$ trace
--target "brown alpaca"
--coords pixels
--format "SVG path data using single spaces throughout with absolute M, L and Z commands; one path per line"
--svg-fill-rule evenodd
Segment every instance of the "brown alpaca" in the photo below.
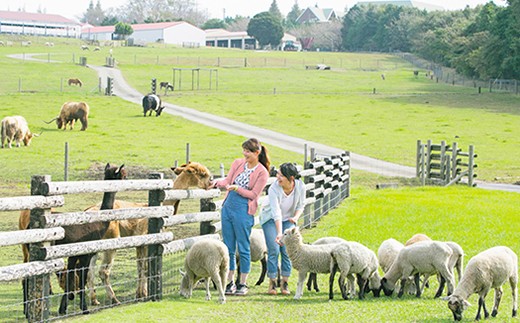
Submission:
M 173 189 L 187 189 L 191 187 L 196 187 L 204 189 L 209 188 L 211 181 L 211 174 L 205 166 L 199 163 L 194 162 L 171 168 L 177 176 L 173 184 Z M 107 239 L 131 236 L 143 235 L 148 233 L 148 219 L 132 219 L 128 220 L 112 221 L 103 239 Z M 105 286 L 107 297 L 112 304 L 121 304 L 115 295 L 110 282 L 110 274 L 117 250 L 103 251 L 102 260 L 99 270 L 99 274 L 102 281 Z M 138 275 L 138 285 L 136 293 L 136 299 L 142 299 L 148 296 L 147 287 L 147 262 L 146 264 L 147 251 L 146 247 L 137 247 L 136 251 Z M 89 293 L 92 305 L 98 305 L 94 284 L 94 272 L 96 257 L 93 257 L 90 266 L 90 273 L 88 279 Z M 147 207 L 147 203 L 138 203 L 116 200 L 114 204 L 114 209 L 125 208 Z M 179 201 L 166 201 L 163 205 L 175 205 L 174 214 L 177 214 Z M 89 208 L 86 210 L 95 210 L 100 206 L 96 205 Z
M 60 314 L 65 314 L 67 310 L 68 300 L 74 300 L 74 281 L 77 272 L 79 276 L 79 287 L 80 307 L 84 314 L 88 313 L 87 305 L 85 297 L 85 288 L 89 267 L 90 261 L 94 254 L 85 254 L 87 255 L 73 256 L 68 258 L 67 263 L 67 279 L 68 283 L 60 304 L 59 311 Z M 65 237 L 61 240 L 56 241 L 56 245 L 98 240 L 104 236 L 109 227 L 110 222 L 98 222 L 79 225 L 73 225 L 64 227 L 65 231 Z M 126 171 L 123 165 L 119 167 L 111 167 L 108 163 L 105 168 L 104 180 L 120 180 L 126 178 Z M 100 209 L 112 209 L 114 205 L 115 197 L 116 192 L 104 192 L 103 199 Z

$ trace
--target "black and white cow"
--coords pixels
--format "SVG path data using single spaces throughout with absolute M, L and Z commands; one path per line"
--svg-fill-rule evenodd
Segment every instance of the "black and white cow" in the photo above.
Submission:
M 142 102 L 143 109 L 145 118 L 149 110 L 149 116 L 151 116 L 153 110 L 156 112 L 156 116 L 160 116 L 161 113 L 165 106 L 161 106 L 162 104 L 161 100 L 159 96 L 154 94 L 149 94 L 145 96 L 144 95 Z

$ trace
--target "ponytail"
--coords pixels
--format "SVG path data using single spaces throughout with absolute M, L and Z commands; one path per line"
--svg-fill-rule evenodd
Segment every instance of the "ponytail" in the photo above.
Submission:
M 269 171 L 270 169 L 270 161 L 266 147 L 263 145 L 261 145 L 261 149 L 260 153 L 258 157 L 260 163 Z

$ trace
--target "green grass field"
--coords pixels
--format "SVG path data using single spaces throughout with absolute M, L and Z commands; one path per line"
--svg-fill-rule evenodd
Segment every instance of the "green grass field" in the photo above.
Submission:
M 186 49 L 158 46 L 145 48 L 114 48 L 114 55 L 127 81 L 143 93 L 148 92 L 151 78 L 172 81 L 172 67 L 193 68 L 200 62 L 205 67 L 218 68 L 219 89 L 175 92 L 162 98 L 169 102 L 213 113 L 369 156 L 414 166 L 416 140 L 456 141 L 463 149 L 472 143 L 476 147 L 479 179 L 512 183 L 520 181 L 519 152 L 520 130 L 519 97 L 511 94 L 493 93 L 476 94 L 476 89 L 438 83 L 422 77 L 414 79 L 411 65 L 390 55 L 337 53 L 278 53 L 207 49 Z M 142 118 L 142 107 L 117 98 L 101 96 L 97 92 L 98 77 L 92 70 L 71 63 L 84 55 L 90 64 L 103 64 L 108 48 L 99 52 L 81 52 L 77 41 L 57 42 L 54 48 L 43 47 L 45 41 L 35 41 L 31 48 L 0 47 L 0 62 L 5 72 L 0 84 L 1 116 L 23 114 L 34 133 L 44 132 L 27 147 L 0 150 L 0 197 L 29 195 L 30 176 L 37 174 L 50 174 L 54 180 L 62 180 L 65 141 L 69 146 L 69 180 L 100 179 L 99 171 L 106 162 L 125 164 L 130 172 L 130 178 L 141 178 L 150 172 L 162 171 L 169 178 L 174 160 L 184 162 L 186 142 L 191 144 L 191 160 L 201 162 L 218 174 L 221 162 L 227 170 L 233 159 L 240 156 L 240 143 L 245 139 L 165 114 L 158 118 Z M 354 170 L 352 176 L 352 196 L 321 220 L 317 226 L 304 232 L 305 241 L 311 242 L 322 236 L 338 236 L 363 243 L 375 251 L 383 240 L 393 237 L 403 242 L 416 232 L 423 232 L 435 239 L 456 241 L 465 249 L 467 260 L 479 252 L 495 245 L 507 245 L 519 254 L 517 215 L 520 197 L 517 193 L 494 192 L 464 187 L 440 188 L 405 187 L 405 180 L 397 190 L 373 190 L 377 182 L 400 181 Z M 220 306 L 214 301 L 206 302 L 200 288 L 190 300 L 181 299 L 176 293 L 166 295 L 164 301 L 117 307 L 73 320 L 102 322 L 122 319 L 129 322 L 152 321 L 239 321 L 374 322 L 447 322 L 453 319 L 444 301 L 433 299 L 434 288 L 429 289 L 419 301 L 413 297 L 343 301 L 338 294 L 332 303 L 327 300 L 327 277 L 320 276 L 321 293 L 305 293 L 303 300 L 265 295 L 266 285 L 254 287 L 246 298 L 229 298 L 226 305 Z M 92 108 L 88 131 L 63 131 L 42 122 L 57 115 L 62 104 L 72 100 L 86 100 Z M 274 166 L 286 161 L 302 162 L 304 156 L 268 146 Z M 18 247 L 0 248 L 0 264 L 8 265 L 22 262 Z M 40 63 L 10 59 L 7 54 L 24 53 L 41 53 L 41 58 L 62 61 L 62 63 Z M 511 322 L 511 289 L 506 285 L 498 321 Z M 2 212 L 0 216 L 0 231 L 17 230 L 17 212 Z M 85 200 L 77 197 L 66 197 L 66 207 L 80 209 L 98 200 L 98 195 Z M 332 66 L 332 71 L 305 70 L 304 66 L 323 62 Z M 62 83 L 71 77 L 80 77 L 84 83 L 83 88 L 69 87 Z M 473 320 L 478 306 L 474 295 L 470 300 L 473 305 L 465 314 L 465 321 Z M 5 287 L 15 300 L 19 283 Z M 258 265 L 254 265 L 251 282 L 257 278 Z M 185 84 L 191 85 L 191 75 L 183 74 Z M 0 320 L 9 318 L 9 310 L 4 310 Z M 487 295 L 488 309 L 492 306 L 492 295 Z M 201 73 L 201 84 L 207 84 L 208 78 Z M 289 287 L 295 291 L 294 274 Z M 240 68 L 246 58 L 250 67 Z

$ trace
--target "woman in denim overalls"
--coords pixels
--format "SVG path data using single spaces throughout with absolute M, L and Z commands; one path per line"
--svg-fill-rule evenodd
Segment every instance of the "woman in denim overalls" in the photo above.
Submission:
M 250 271 L 250 235 L 254 222 L 254 218 L 258 205 L 258 199 L 265 187 L 269 175 L 268 171 L 270 163 L 266 148 L 255 138 L 250 138 L 242 144 L 244 158 L 237 159 L 232 163 L 231 168 L 226 178 L 212 183 L 216 187 L 224 187 L 227 191 L 221 214 L 222 232 L 223 240 L 228 249 L 230 259 L 228 281 L 226 288 L 226 295 L 246 295 L 248 291 L 247 282 L 247 277 Z M 240 283 L 236 287 L 233 279 L 236 268 L 236 256 L 237 247 L 240 259 Z

